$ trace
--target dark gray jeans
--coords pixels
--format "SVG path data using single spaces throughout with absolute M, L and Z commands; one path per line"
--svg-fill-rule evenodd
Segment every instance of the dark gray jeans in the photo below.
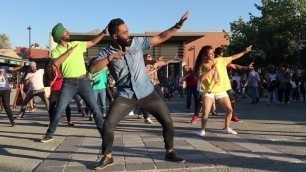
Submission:
M 37 96 L 41 98 L 41 99 L 44 103 L 48 111 L 49 111 L 49 102 L 47 98 L 45 93 L 44 88 L 43 89 L 37 90 L 28 91 L 22 103 L 21 108 L 19 114 L 21 116 L 23 116 L 25 112 L 27 104 L 28 104 L 33 97 Z
M 173 122 L 169 112 L 168 108 L 161 97 L 154 90 L 151 94 L 144 98 L 137 100 L 135 96 L 132 97 L 132 99 L 129 99 L 121 97 L 117 97 L 111 106 L 107 114 L 104 124 L 103 128 L 102 141 L 102 152 L 104 155 L 112 153 L 112 147 L 114 139 L 114 131 L 116 127 L 119 123 L 129 112 L 137 107 L 141 108 L 146 111 L 153 115 L 162 126 L 163 128 L 163 134 L 165 146 L 166 149 L 170 149 L 173 148 L 173 143 L 174 131 Z

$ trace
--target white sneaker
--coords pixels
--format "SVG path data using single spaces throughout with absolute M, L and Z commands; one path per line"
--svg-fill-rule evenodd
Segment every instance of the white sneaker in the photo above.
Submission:
M 134 111 L 130 111 L 132 112 L 128 112 L 130 113 L 127 115 L 132 116 L 134 115 Z
M 30 110 L 26 110 L 25 112 L 34 112 L 36 110 L 35 106 L 34 108 Z
M 198 130 L 196 134 L 200 136 L 205 136 L 205 134 L 206 134 L 204 129 L 200 129 L 199 132 Z
M 147 120 L 146 118 L 144 122 L 148 124 L 153 124 L 153 121 L 149 118 L 147 118 Z
M 230 128 L 225 128 L 224 130 L 223 128 L 223 132 L 227 134 L 231 134 L 236 135 L 237 133 L 237 132 Z

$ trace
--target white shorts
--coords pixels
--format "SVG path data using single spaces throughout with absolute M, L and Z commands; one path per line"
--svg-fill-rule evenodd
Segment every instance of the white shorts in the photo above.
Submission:
M 218 93 L 204 93 L 204 94 L 205 97 L 209 97 L 213 99 L 218 99 L 216 100 L 226 97 L 228 97 L 228 95 L 226 91 Z

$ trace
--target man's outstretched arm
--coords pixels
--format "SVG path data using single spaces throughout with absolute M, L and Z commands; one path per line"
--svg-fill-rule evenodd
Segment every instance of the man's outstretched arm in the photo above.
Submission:
M 105 35 L 108 34 L 108 28 L 106 27 L 100 34 L 90 41 L 87 42 L 87 46 L 86 47 L 88 48 L 93 46 L 99 42 L 101 40 L 102 40 Z

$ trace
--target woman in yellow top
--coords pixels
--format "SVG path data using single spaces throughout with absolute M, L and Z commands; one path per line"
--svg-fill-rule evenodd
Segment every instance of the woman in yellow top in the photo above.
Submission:
M 208 120 L 208 115 L 212 106 L 215 98 L 221 106 L 226 112 L 225 121 L 224 133 L 233 134 L 238 134 L 229 127 L 232 115 L 233 109 L 232 109 L 230 100 L 226 91 L 232 88 L 231 87 L 226 67 L 231 61 L 239 58 L 245 54 L 251 51 L 252 46 L 247 47 L 243 52 L 237 54 L 230 57 L 222 57 L 214 58 L 214 52 L 211 46 L 204 46 L 200 51 L 195 63 L 195 72 L 197 76 L 201 82 L 201 93 L 204 97 L 204 109 L 201 120 L 202 124 L 202 128 L 198 131 L 197 135 L 204 136 L 205 134 L 205 130 L 206 124 Z

